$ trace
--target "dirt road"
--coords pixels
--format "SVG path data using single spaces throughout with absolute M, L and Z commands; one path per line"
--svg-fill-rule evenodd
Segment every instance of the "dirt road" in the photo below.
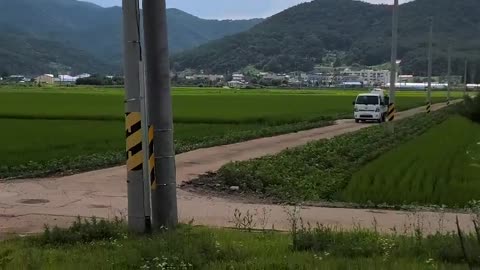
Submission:
M 126 181 L 126 169 L 123 166 L 64 177 L 40 179 L 30 179 L 0 182 L 0 234 L 17 233 L 33 233 L 42 231 L 44 224 L 66 226 L 77 216 L 112 218 L 116 216 L 125 217 L 127 212 Z M 285 149 L 305 144 L 311 141 L 328 138 L 366 128 L 370 124 L 356 124 L 351 120 L 340 120 L 334 125 L 296 133 L 260 139 L 229 145 L 202 149 L 177 155 L 177 184 L 191 180 L 204 173 L 215 171 L 228 162 L 246 160 L 280 152 Z M 310 207 L 301 209 L 300 215 L 305 222 L 326 224 L 349 228 L 355 225 L 369 227 L 374 225 L 381 230 L 387 231 L 395 227 L 398 231 L 410 228 L 412 223 L 421 224 L 425 231 L 435 231 L 440 227 L 445 230 L 453 230 L 455 214 L 441 215 L 429 212 L 413 214 L 409 212 L 395 211 L 382 211 L 363 209 Z M 289 230 L 288 213 L 292 211 L 278 205 L 245 204 L 241 202 L 213 197 L 205 197 L 178 189 L 179 216 L 182 222 L 187 222 L 193 219 L 195 224 L 214 226 L 232 226 L 233 214 L 236 208 L 244 213 L 248 211 L 255 215 L 256 227 L 276 228 L 282 230 Z M 424 111 L 423 107 L 399 113 L 398 118 L 405 118 Z M 469 215 L 459 215 L 465 229 L 471 229 Z M 441 108 L 442 104 L 433 105 L 434 110 Z M 444 225 L 440 226 L 438 220 L 444 220 Z

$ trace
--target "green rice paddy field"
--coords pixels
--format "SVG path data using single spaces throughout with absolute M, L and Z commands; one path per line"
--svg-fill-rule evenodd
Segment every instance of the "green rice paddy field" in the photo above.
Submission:
M 369 201 L 375 203 L 387 203 L 393 205 L 418 203 L 423 204 L 429 204 L 446 205 L 452 207 L 465 205 L 470 201 L 480 199 L 480 125 L 459 116 L 455 116 L 428 131 L 424 134 L 390 151 L 361 169 L 355 174 L 343 194 L 343 198 L 349 201 L 364 203 Z
M 36 172 L 51 173 L 53 168 L 67 160 L 77 159 L 75 168 L 82 168 L 81 161 L 92 155 L 101 156 L 105 153 L 113 153 L 99 163 L 99 167 L 118 164 L 123 161 L 124 137 L 123 89 L 117 89 L 84 87 L 58 88 L 35 88 L 1 87 L 0 92 L 0 124 L 3 128 L 0 137 L 0 178 L 22 175 L 36 174 Z M 359 92 L 348 90 L 315 90 L 309 91 L 279 90 L 260 90 L 240 91 L 220 89 L 178 88 L 173 91 L 175 134 L 177 152 L 182 152 L 202 147 L 235 142 L 258 137 L 290 132 L 326 125 L 332 120 L 351 116 L 351 103 Z M 398 108 L 403 110 L 423 105 L 425 101 L 425 94 L 421 92 L 401 92 L 398 96 Z M 445 101 L 445 93 L 437 91 L 434 95 L 434 102 Z M 60 170 L 68 170 L 68 166 Z

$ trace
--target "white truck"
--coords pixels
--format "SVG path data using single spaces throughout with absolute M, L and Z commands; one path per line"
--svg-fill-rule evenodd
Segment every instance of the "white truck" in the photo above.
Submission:
M 380 89 L 374 89 L 369 93 L 359 94 L 356 99 L 353 103 L 354 107 L 354 114 L 355 122 L 358 123 L 361 121 L 375 121 L 381 123 L 385 121 L 388 109 L 389 97 L 385 95 L 384 90 Z

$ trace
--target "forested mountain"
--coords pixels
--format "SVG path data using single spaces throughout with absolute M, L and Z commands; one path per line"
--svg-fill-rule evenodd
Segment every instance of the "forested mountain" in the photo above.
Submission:
M 375 65 L 388 62 L 390 57 L 391 37 L 391 21 L 392 7 L 387 5 L 375 5 L 355 0 L 315 0 L 291 8 L 271 17 L 248 31 L 205 44 L 195 49 L 180 54 L 175 57 L 175 69 L 192 68 L 200 68 L 217 72 L 234 71 L 251 64 L 257 68 L 269 71 L 311 70 L 315 64 L 320 64 L 326 55 L 336 51 L 339 56 L 338 63 L 345 64 Z M 421 75 L 426 74 L 427 58 L 428 18 L 432 15 L 435 19 L 434 62 L 434 72 L 437 74 L 445 72 L 448 39 L 452 40 L 454 55 L 454 71 L 462 75 L 464 57 L 469 57 L 471 62 L 480 62 L 480 15 L 480 0 L 416 0 L 400 6 L 399 35 L 399 58 L 403 60 L 402 66 L 403 72 Z
M 115 68 L 104 62 L 81 50 L 69 48 L 58 42 L 39 39 L 33 37 L 29 35 L 19 35 L 2 33 L 0 36 L 0 74 L 9 74 L 18 73 L 32 75 L 43 73 L 47 73 L 66 72 L 70 71 L 78 73 L 92 71 L 103 73 L 112 72 Z
M 104 8 L 91 3 L 74 0 L 0 0 L 0 32 L 2 36 L 0 40 L 0 52 L 3 57 L 0 62 L 8 72 L 25 72 L 29 70 L 39 72 L 46 72 L 52 66 L 44 61 L 44 57 L 55 58 L 60 66 L 70 66 L 74 71 L 84 67 L 89 69 L 80 71 L 101 72 L 108 70 L 119 73 L 121 69 L 122 43 L 122 11 L 120 7 Z M 262 20 L 257 19 L 233 21 L 206 20 L 201 19 L 176 9 L 167 10 L 170 39 L 170 49 L 172 53 L 191 48 L 215 39 L 247 30 Z M 31 47 L 30 51 L 25 48 Z

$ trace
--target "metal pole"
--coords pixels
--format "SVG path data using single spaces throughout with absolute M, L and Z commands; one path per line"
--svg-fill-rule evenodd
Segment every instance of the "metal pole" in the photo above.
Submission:
M 452 46 L 450 41 L 449 44 L 448 51 L 448 55 L 447 80 L 447 105 L 450 105 L 451 99 L 451 69 L 452 51 Z
M 433 40 L 433 17 L 430 17 L 429 22 L 430 25 L 429 38 L 428 61 L 428 84 L 427 103 L 427 113 L 431 113 L 432 95 L 432 60 Z
M 137 232 L 145 232 L 146 228 L 144 198 L 143 168 L 143 149 L 142 145 L 141 112 L 139 67 L 140 51 L 138 30 L 136 25 L 137 19 L 138 1 L 123 0 L 124 57 L 125 93 L 126 131 L 127 138 L 126 142 L 127 160 L 127 182 L 128 204 L 128 225 L 131 230 Z
M 174 228 L 178 222 L 176 188 L 175 155 L 173 139 L 173 125 L 170 78 L 166 8 L 165 0 L 143 0 L 143 9 L 146 73 L 146 81 L 148 101 L 150 128 L 153 136 L 154 172 L 155 176 L 151 184 L 152 190 L 152 225 L 153 229 L 167 228 Z
M 395 106 L 396 96 L 397 67 L 397 56 L 398 34 L 398 8 L 399 2 L 398 0 L 394 0 L 393 12 L 392 21 L 392 43 L 391 56 L 390 87 L 389 96 L 388 113 L 387 117 L 389 122 L 394 121 L 396 110 Z M 393 132 L 393 124 L 391 128 Z
M 465 97 L 467 94 L 467 89 L 468 91 L 467 87 L 468 81 L 467 82 L 468 72 L 468 60 L 465 60 L 465 65 L 464 82 L 464 93 L 463 93 Z

